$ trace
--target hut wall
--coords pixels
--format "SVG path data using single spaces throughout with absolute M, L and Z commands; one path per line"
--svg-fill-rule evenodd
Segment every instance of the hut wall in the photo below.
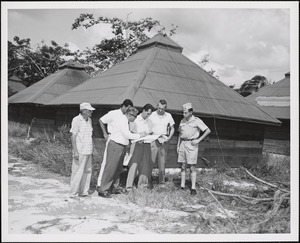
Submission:
M 238 167 L 244 164 L 250 163 L 253 164 L 257 163 L 261 160 L 262 154 L 263 143 L 264 125 L 250 123 L 209 118 L 202 118 L 200 117 L 209 128 L 211 131 L 210 135 L 203 141 L 199 145 L 198 160 L 197 167 L 219 166 L 225 162 L 228 165 L 232 167 Z M 175 122 L 175 133 L 169 144 L 168 158 L 166 166 L 171 168 L 178 167 L 176 147 L 177 146 L 178 134 L 177 130 L 182 116 L 180 115 L 173 115 Z
M 42 133 L 46 132 L 51 136 L 52 136 L 55 129 L 55 110 L 56 109 L 43 106 L 39 106 L 34 104 L 9 104 L 8 113 L 8 120 L 18 122 L 25 124 L 31 124 L 33 118 L 37 118 L 36 119 L 34 123 L 32 123 L 31 130 L 31 134 L 32 136 L 34 132 L 42 132 Z
M 261 160 L 263 145 L 264 125 L 251 123 L 234 121 L 200 117 L 210 129 L 211 133 L 199 146 L 198 167 L 217 166 L 225 162 L 227 164 L 232 167 L 236 167 L 248 163 L 252 164 L 257 163 Z M 103 153 L 105 145 L 105 141 L 103 137 L 102 131 L 99 125 L 99 118 L 112 109 L 104 108 L 97 108 L 94 112 L 92 117 L 93 129 L 93 138 L 95 142 L 96 149 L 99 153 Z M 175 122 L 175 133 L 169 143 L 168 157 L 167 160 L 166 167 L 171 168 L 179 167 L 177 160 L 177 154 L 176 149 L 178 137 L 178 127 L 183 115 L 173 115 Z M 79 112 L 79 108 L 62 108 L 57 108 L 56 117 L 56 126 L 60 126 L 64 124 L 70 125 L 72 120 Z M 205 162 L 202 158 L 206 158 Z
M 285 155 L 290 155 L 290 122 L 289 118 L 284 120 L 279 120 L 283 123 L 281 126 L 266 126 L 264 135 L 263 152 L 269 153 L 273 153 Z

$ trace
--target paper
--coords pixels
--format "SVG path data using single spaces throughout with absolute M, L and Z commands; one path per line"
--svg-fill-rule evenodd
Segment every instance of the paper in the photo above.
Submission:
M 127 166 L 132 156 L 132 154 L 128 153 L 126 153 L 124 158 L 123 165 L 123 166 Z
M 136 140 L 133 140 L 130 142 L 134 143 L 139 141 L 143 141 L 149 143 L 159 138 L 161 135 L 148 135 L 146 136 Z

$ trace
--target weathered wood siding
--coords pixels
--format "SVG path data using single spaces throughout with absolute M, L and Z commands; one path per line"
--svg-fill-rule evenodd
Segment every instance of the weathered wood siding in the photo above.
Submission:
M 221 164 L 225 161 L 230 167 L 236 167 L 248 163 L 254 164 L 259 162 L 262 156 L 263 142 L 264 138 L 265 126 L 258 124 L 243 122 L 200 117 L 210 129 L 211 133 L 208 138 L 199 145 L 198 167 L 207 167 L 207 163 L 204 162 L 202 158 L 204 158 L 210 162 L 210 166 L 217 166 Z M 39 118 L 47 119 L 52 116 L 55 121 L 55 126 L 58 127 L 66 124 L 70 126 L 73 117 L 79 114 L 79 108 L 71 106 L 69 107 L 64 107 L 46 108 L 49 110 L 37 110 L 39 109 L 30 110 L 31 114 Z M 99 118 L 114 108 L 97 108 L 94 112 L 92 117 L 93 127 L 93 137 L 96 142 L 96 148 L 99 153 L 104 152 L 105 143 L 101 129 L 99 125 Z M 178 127 L 183 115 L 175 114 L 173 117 L 175 121 L 175 133 L 171 140 L 170 140 L 166 167 L 173 168 L 179 167 L 177 160 L 177 154 L 176 149 L 178 137 Z M 19 112 L 25 112 L 26 107 L 19 106 Z M 43 114 L 46 112 L 51 114 L 44 115 L 41 117 L 37 116 Z M 30 122 L 33 116 L 25 118 Z
M 264 136 L 263 151 L 269 153 L 273 153 L 286 155 L 290 155 L 290 121 L 291 120 L 288 119 L 284 120 L 279 120 L 283 123 L 282 124 L 281 126 L 266 126 Z

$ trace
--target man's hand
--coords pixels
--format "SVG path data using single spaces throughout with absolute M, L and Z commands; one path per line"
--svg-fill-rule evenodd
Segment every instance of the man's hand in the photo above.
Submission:
M 147 136 L 147 133 L 146 132 L 142 132 L 141 134 L 140 132 L 140 138 Z
M 196 140 L 192 140 L 191 143 L 194 147 L 195 146 L 199 144 L 200 142 L 200 140 L 198 139 L 194 139 Z
M 107 134 L 103 134 L 105 140 L 107 141 L 109 137 L 109 135 Z

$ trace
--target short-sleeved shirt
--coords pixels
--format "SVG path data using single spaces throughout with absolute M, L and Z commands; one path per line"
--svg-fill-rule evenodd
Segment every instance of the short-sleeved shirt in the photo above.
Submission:
M 135 134 L 130 132 L 129 127 L 129 123 L 127 118 L 124 114 L 124 116 L 119 117 L 118 123 L 116 123 L 116 126 L 110 136 L 110 140 L 112 140 L 117 143 L 124 145 L 128 145 L 130 139 L 138 139 L 140 138 L 140 134 Z
M 81 154 L 88 155 L 93 153 L 93 148 L 92 133 L 93 131 L 91 118 L 90 118 L 86 121 L 80 113 L 79 115 L 73 118 L 70 131 L 73 135 L 76 135 L 76 145 L 78 153 Z
M 125 116 L 121 110 L 122 109 L 118 109 L 110 111 L 99 119 L 105 124 L 107 124 L 107 129 L 109 134 L 113 133 L 117 128 L 118 127 L 117 125 L 120 117 L 121 117 Z
M 133 121 L 135 122 L 130 122 L 130 131 L 132 131 L 134 133 L 139 133 L 146 132 L 147 134 L 150 133 L 151 126 L 151 122 L 150 122 L 149 118 L 144 119 L 141 114 L 137 116 L 137 118 Z
M 178 131 L 180 132 L 180 138 L 185 139 L 196 139 L 199 137 L 200 133 L 200 131 L 204 131 L 208 128 L 205 124 L 200 118 L 194 116 L 193 115 L 189 121 L 187 121 L 184 117 L 181 121 L 179 125 Z
M 167 131 L 168 125 L 169 123 L 169 126 L 173 126 L 175 123 L 171 114 L 166 112 L 161 116 L 162 115 L 158 115 L 157 111 L 156 111 L 152 113 L 148 119 L 149 119 L 151 123 L 152 131 L 153 133 L 158 135 L 162 134 L 167 135 Z

